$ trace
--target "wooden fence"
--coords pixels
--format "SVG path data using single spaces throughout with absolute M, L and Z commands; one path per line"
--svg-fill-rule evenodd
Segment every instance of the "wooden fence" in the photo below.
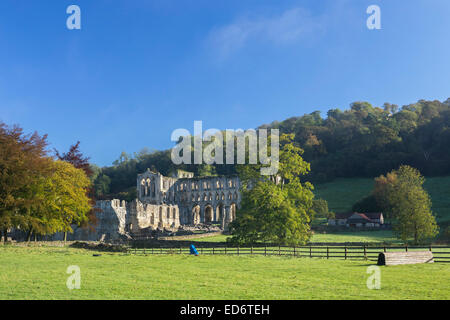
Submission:
M 377 261 L 379 253 L 385 252 L 429 250 L 433 252 L 434 261 L 446 263 L 450 262 L 450 246 L 369 246 L 335 245 L 331 246 L 315 245 L 309 246 L 300 246 L 296 247 L 280 246 L 236 247 L 229 247 L 223 246 L 211 247 L 195 246 L 200 255 L 257 255 L 270 256 L 268 255 L 283 256 L 317 258 L 332 259 L 330 258 L 351 259 L 361 259 L 373 261 Z M 157 254 L 190 254 L 190 250 L 188 246 L 178 247 L 148 247 L 129 247 L 128 252 L 130 254 L 152 255 Z

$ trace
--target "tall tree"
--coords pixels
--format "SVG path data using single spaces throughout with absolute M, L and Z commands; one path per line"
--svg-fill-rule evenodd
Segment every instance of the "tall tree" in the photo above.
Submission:
M 3 123 L 0 123 L 0 229 L 5 241 L 7 238 L 8 229 L 14 227 L 29 228 L 32 222 L 29 218 L 29 214 L 33 206 L 40 202 L 40 198 L 36 196 L 36 191 L 42 178 L 51 175 L 50 160 L 47 155 L 46 145 L 47 146 L 46 135 L 41 136 L 36 133 L 29 135 L 25 135 L 20 127 L 16 126 L 10 127 Z
M 438 233 L 438 229 L 435 218 L 432 213 L 431 208 L 431 200 L 428 194 L 422 187 L 425 180 L 418 170 L 408 166 L 401 166 L 396 172 L 397 178 L 395 182 L 389 187 L 388 200 L 394 224 L 394 230 L 398 237 L 405 241 L 409 238 L 413 238 L 415 243 L 428 239 L 434 238 Z
M 381 210 L 385 215 L 393 224 L 394 231 L 399 239 L 406 240 L 413 238 L 415 243 L 437 236 L 438 229 L 435 218 L 431 210 L 432 203 L 428 194 L 423 188 L 424 178 L 417 169 L 404 165 L 386 174 L 376 178 L 374 188 L 371 194 L 358 202 L 352 207 L 357 211 L 368 212 Z
M 66 232 L 73 232 L 71 224 L 81 225 L 88 222 L 88 214 L 91 210 L 91 201 L 86 192 L 90 189 L 91 183 L 85 172 L 81 169 L 75 168 L 72 164 L 61 161 L 53 161 L 52 166 L 53 172 L 50 178 L 45 181 L 45 200 L 42 206 L 43 217 L 47 223 L 48 233 L 53 233 L 59 231 Z
M 75 168 L 83 170 L 88 178 L 91 178 L 94 174 L 93 168 L 89 162 L 89 157 L 84 156 L 80 149 L 80 141 L 77 141 L 77 144 L 71 145 L 68 152 L 60 154 L 56 149 L 54 150 L 56 156 L 60 161 L 64 161 L 72 164 Z M 86 222 L 92 229 L 97 223 L 96 213 L 100 210 L 95 208 L 96 196 L 96 192 L 92 186 L 87 189 L 87 195 L 90 199 L 91 210 L 88 214 L 88 221 Z M 68 233 L 64 232 L 64 238 L 65 240 Z
M 310 237 L 311 206 L 314 196 L 312 192 L 313 186 L 309 183 L 301 183 L 300 176 L 309 172 L 309 164 L 302 159 L 303 150 L 293 143 L 294 135 L 281 135 L 280 140 L 281 145 L 280 149 L 279 172 L 274 176 L 259 176 L 260 165 L 248 165 L 240 167 L 240 174 L 243 184 L 241 208 L 237 210 L 236 220 L 231 224 L 230 229 L 233 235 L 230 241 L 237 243 L 253 243 L 259 241 L 267 241 L 282 244 L 305 244 Z

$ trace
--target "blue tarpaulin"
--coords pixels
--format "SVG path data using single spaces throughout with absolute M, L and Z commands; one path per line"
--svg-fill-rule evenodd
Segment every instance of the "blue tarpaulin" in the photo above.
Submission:
M 193 254 L 198 255 L 198 252 L 194 245 L 191 244 L 190 247 L 190 254 Z

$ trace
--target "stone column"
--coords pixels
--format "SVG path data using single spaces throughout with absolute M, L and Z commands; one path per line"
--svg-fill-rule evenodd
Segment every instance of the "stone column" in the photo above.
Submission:
M 200 205 L 200 223 L 205 223 L 205 213 L 206 207 L 204 205 Z M 203 200 L 202 198 L 201 200 Z
M 224 230 L 228 230 L 228 226 L 231 221 L 231 217 L 230 206 L 225 206 L 224 209 L 225 212 L 223 216 L 223 228 Z
M 218 222 L 217 212 L 217 208 L 219 207 L 215 206 L 212 206 L 213 210 L 213 222 Z

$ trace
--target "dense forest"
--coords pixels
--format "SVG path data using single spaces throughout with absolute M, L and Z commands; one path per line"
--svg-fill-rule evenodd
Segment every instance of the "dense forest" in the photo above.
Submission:
M 387 103 L 380 107 L 375 107 L 367 102 L 354 102 L 348 110 L 330 109 L 324 117 L 318 111 L 305 115 L 263 125 L 258 128 L 277 128 L 282 133 L 295 133 L 295 141 L 304 151 L 303 158 L 311 164 L 311 174 L 306 178 L 315 183 L 329 181 L 339 177 L 374 177 L 392 170 L 403 164 L 417 168 L 424 176 L 450 175 L 450 98 L 446 102 L 421 100 L 416 103 L 401 107 Z M 187 165 L 175 166 L 170 159 L 170 150 L 162 151 L 151 151 L 144 149 L 133 155 L 124 154 L 110 167 L 99 168 L 94 166 L 94 183 L 97 197 L 102 198 L 116 197 L 129 200 L 135 197 L 136 175 L 144 171 L 148 168 L 166 175 L 176 168 L 192 171 L 199 176 L 236 174 L 235 165 Z

